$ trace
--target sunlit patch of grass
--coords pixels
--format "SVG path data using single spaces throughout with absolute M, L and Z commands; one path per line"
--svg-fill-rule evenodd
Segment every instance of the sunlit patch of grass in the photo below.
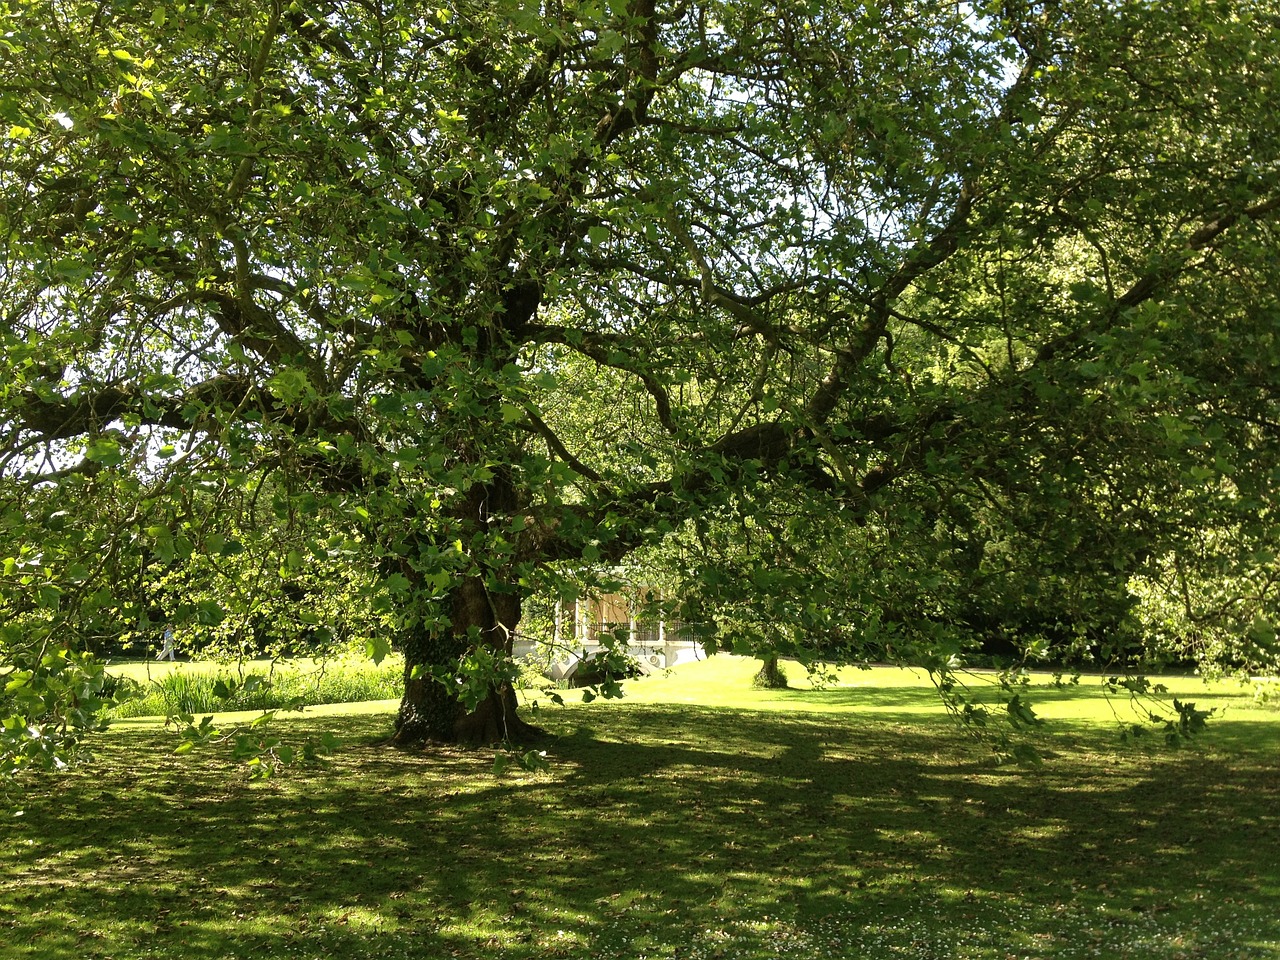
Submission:
M 1280 759 L 1255 743 L 1275 743 L 1275 713 L 1232 726 L 1228 720 L 1182 752 L 1120 744 L 1112 724 L 1072 720 L 1070 690 L 1055 702 L 1065 718 L 1036 736 L 1055 756 L 1038 770 L 1001 767 L 941 717 L 926 679 L 912 686 L 902 674 L 852 673 L 856 686 L 773 692 L 750 689 L 750 665 L 724 661 L 637 682 L 623 701 L 539 709 L 552 771 L 494 779 L 491 752 L 442 748 L 404 752 L 376 746 L 390 729 L 393 705 L 319 708 L 281 725 L 298 737 L 336 731 L 345 744 L 324 766 L 296 769 L 265 783 L 249 781 L 224 751 L 205 750 L 197 763 L 177 757 L 155 721 L 126 721 L 98 741 L 96 765 L 29 783 L 21 817 L 7 817 L 0 861 L 0 956 L 19 958 L 205 958 L 614 957 L 632 960 L 781 960 L 785 958 L 946 958 L 950 960 L 1091 960 L 1097 958 L 1262 960 L 1280 955 Z M 695 681 L 707 685 L 711 706 L 686 701 Z
M 803 667 L 784 661 L 794 686 L 783 690 L 753 690 L 750 683 L 759 663 L 753 659 L 720 655 L 701 662 L 684 664 L 663 673 L 623 683 L 628 703 L 681 703 L 793 713 L 849 713 L 910 724 L 935 723 L 952 726 L 926 670 L 891 667 L 860 668 L 848 667 L 828 672 L 826 682 L 816 687 L 806 681 Z M 1209 741 L 1239 750 L 1280 750 L 1280 700 L 1256 697 L 1257 681 L 1232 679 L 1207 680 L 1198 676 L 1173 674 L 1150 677 L 1154 696 L 1135 700 L 1126 691 L 1109 692 L 1105 674 L 1085 674 L 1076 678 L 1033 672 L 1018 693 L 1055 732 L 1117 732 L 1143 724 L 1154 734 L 1146 741 L 1155 749 L 1165 749 L 1159 726 L 1151 723 L 1151 713 L 1169 720 L 1176 715 L 1171 704 L 1176 699 L 1213 711 Z M 1002 694 L 993 671 L 978 671 L 960 675 L 973 702 L 987 704 L 996 723 L 1003 722 Z

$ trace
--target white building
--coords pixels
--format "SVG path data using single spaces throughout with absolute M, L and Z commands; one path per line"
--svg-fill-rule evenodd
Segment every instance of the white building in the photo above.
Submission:
M 544 657 L 548 660 L 546 672 L 553 680 L 571 676 L 583 661 L 604 649 L 601 637 L 611 634 L 625 640 L 625 649 L 645 673 L 660 670 L 682 663 L 702 659 L 706 656 L 697 642 L 687 638 L 681 624 L 660 619 L 641 619 L 637 608 L 641 605 L 623 594 L 613 593 L 566 602 L 557 601 L 553 633 L 549 644 L 536 638 L 517 637 L 513 653 L 518 658 Z

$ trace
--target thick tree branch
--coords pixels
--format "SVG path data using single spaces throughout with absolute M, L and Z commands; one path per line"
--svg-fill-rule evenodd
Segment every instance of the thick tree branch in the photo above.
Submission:
M 1265 219 L 1280 210 L 1280 194 L 1231 211 L 1203 224 L 1188 236 L 1179 250 L 1161 258 L 1151 269 L 1134 280 L 1124 292 L 1110 302 L 1094 323 L 1084 324 L 1044 343 L 1036 353 L 1035 363 L 1042 364 L 1058 357 L 1084 342 L 1089 335 L 1112 326 L 1129 310 L 1164 294 L 1174 282 L 1191 268 L 1196 254 L 1211 249 L 1232 229 L 1246 222 Z
M 20 395 L 21 403 L 11 412 L 16 426 L 38 434 L 46 441 L 62 440 L 101 431 L 127 414 L 138 417 L 142 423 L 182 430 L 189 429 L 193 424 L 188 411 L 196 409 L 203 410 L 220 404 L 235 407 L 260 389 L 250 378 L 235 375 L 213 377 L 177 395 L 152 395 L 130 388 L 110 387 L 76 392 L 68 396 L 56 398 L 29 390 Z
M 601 475 L 570 452 L 558 435 L 542 419 L 532 408 L 526 407 L 525 413 L 534 432 L 543 438 L 554 454 L 578 473 L 596 483 L 605 484 Z
M 226 421 L 217 411 L 233 411 L 236 419 L 248 408 L 264 411 L 269 421 L 299 432 L 345 434 L 362 443 L 373 440 L 365 424 L 356 417 L 334 419 L 327 406 L 283 407 L 268 394 L 256 379 L 243 375 L 229 374 L 211 378 L 175 394 L 155 394 L 128 387 L 108 387 L 78 391 L 66 396 L 54 396 L 47 392 L 23 391 L 10 411 L 10 422 L 18 430 L 36 434 L 45 443 L 100 432 L 125 416 L 142 424 L 185 431 L 191 429 L 220 430 Z

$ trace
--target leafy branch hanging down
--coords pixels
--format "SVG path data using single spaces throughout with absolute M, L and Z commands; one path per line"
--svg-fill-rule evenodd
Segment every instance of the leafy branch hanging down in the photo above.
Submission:
M 35 664 L 59 644 L 77 656 L 173 622 L 192 636 L 269 634 L 254 618 L 325 593 L 339 632 L 387 638 L 406 658 L 396 742 L 530 740 L 506 666 L 526 601 L 570 569 L 577 578 L 696 532 L 713 545 L 686 585 L 710 625 L 740 610 L 785 612 L 742 634 L 765 655 L 782 648 L 965 657 L 995 644 L 1129 669 L 1143 659 L 1199 657 L 1188 630 L 1155 625 L 1176 569 L 1198 584 L 1263 581 L 1276 518 L 1280 143 L 1268 94 L 1280 79 L 1280 22 L 1266 5 L 917 4 L 909 18 L 887 4 L 622 0 L 601 5 L 470 0 L 426 14 L 418 4 L 229 3 L 212 19 L 195 7 L 29 5 L 9 24 L 0 58 L 18 65 L 0 92 L 0 543 L 0 654 L 5 664 Z M 5 730 L 29 729 L 37 704 L 8 700 Z M 751 511 L 774 533 L 768 555 L 755 550 Z M 1273 597 L 1250 607 L 1258 624 L 1280 623 Z M 218 595 L 203 594 L 195 570 L 231 585 Z M 43 707 L 67 716 L 73 683 Z M 711 570 L 721 553 L 750 576 Z M 792 589 L 814 570 L 805 605 Z M 458 698 L 459 663 L 476 665 Z M 1266 659 L 1250 641 L 1239 663 Z

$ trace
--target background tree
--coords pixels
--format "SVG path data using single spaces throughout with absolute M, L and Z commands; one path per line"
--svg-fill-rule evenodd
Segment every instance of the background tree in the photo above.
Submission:
M 1024 536 L 1063 547 L 1082 572 L 1098 516 L 1119 538 L 1120 573 L 1177 548 L 1189 528 L 1270 524 L 1275 438 L 1275 211 L 1280 205 L 1273 99 L 1279 33 L 1271 4 L 883 4 L 594 2 L 411 4 L 276 2 L 142 6 L 44 2 L 10 8 L 0 106 L 3 141 L 4 478 L 15 508 L 4 603 L 28 616 L 4 641 L 13 663 L 41 663 L 58 643 L 77 649 L 82 604 L 120 589 L 109 566 L 153 527 L 175 523 L 183 490 L 206 483 L 247 490 L 262 482 L 316 502 L 344 535 L 361 539 L 394 604 L 407 673 L 398 739 L 517 739 L 527 732 L 501 670 L 529 586 L 550 563 L 611 561 L 739 495 L 800 488 L 850 525 L 917 536 L 942 506 L 963 526 L 968 501 L 1035 519 Z M 52 548 L 40 544 L 27 496 L 75 519 Z M 590 387 L 617 414 L 618 432 L 598 438 L 580 422 Z

